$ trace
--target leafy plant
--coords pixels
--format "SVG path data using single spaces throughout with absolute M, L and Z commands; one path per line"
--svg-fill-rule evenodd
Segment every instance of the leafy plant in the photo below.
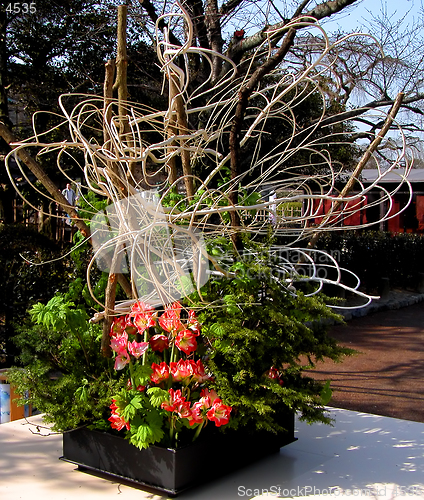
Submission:
M 53 423 L 53 430 L 61 431 L 96 422 L 105 427 L 106 409 L 110 402 L 111 395 L 117 388 L 118 381 L 114 374 L 111 361 L 99 356 L 101 333 L 100 326 L 87 322 L 88 316 L 87 311 L 81 306 L 76 306 L 67 294 L 57 294 L 46 305 L 39 303 L 30 308 L 31 321 L 18 328 L 19 333 L 14 339 L 21 351 L 19 359 L 22 366 L 13 368 L 8 372 L 10 381 L 16 386 L 17 393 L 22 396 L 20 404 L 30 404 L 45 414 L 44 418 L 47 423 Z M 71 288 L 70 295 L 79 289 L 78 282 Z
M 285 277 L 276 273 L 275 265 L 265 251 L 253 257 L 242 259 L 232 265 L 228 271 L 235 273 L 235 277 L 212 280 L 204 287 L 202 299 L 219 307 L 206 307 L 198 316 L 203 325 L 203 333 L 208 341 L 208 354 L 206 365 L 214 377 L 212 386 L 228 404 L 236 409 L 229 425 L 233 427 L 243 425 L 274 432 L 282 429 L 280 417 L 288 412 L 299 411 L 301 418 L 310 422 L 318 421 L 329 423 L 324 406 L 331 396 L 330 384 L 322 384 L 305 375 L 305 371 L 315 366 L 316 361 L 328 358 L 338 361 L 345 355 L 351 354 L 351 350 L 338 346 L 335 340 L 327 335 L 326 319 L 340 320 L 319 296 L 308 296 L 299 291 L 295 295 L 280 285 Z M 202 305 L 199 296 L 197 305 Z

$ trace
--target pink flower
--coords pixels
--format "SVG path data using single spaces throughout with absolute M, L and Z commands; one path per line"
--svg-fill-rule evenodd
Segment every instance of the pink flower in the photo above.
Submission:
M 228 423 L 230 417 L 230 413 L 232 409 L 230 406 L 224 405 L 220 399 L 216 398 L 211 407 L 207 413 L 207 417 L 210 421 L 214 421 L 217 427 L 224 425 Z
M 156 325 L 156 313 L 153 307 L 143 302 L 136 302 L 132 307 L 129 316 L 131 318 L 133 318 L 133 322 L 139 333 L 142 334 L 146 329 Z
M 150 376 L 151 381 L 156 384 L 158 384 L 162 382 L 163 381 L 168 379 L 170 374 L 168 365 L 164 362 L 161 362 L 159 365 L 155 363 L 152 363 L 151 367 L 153 371 L 151 375 Z
M 174 332 L 178 331 L 183 328 L 183 326 L 180 320 L 181 305 L 177 301 L 171 305 L 165 307 L 165 311 L 159 318 L 159 324 L 165 331 L 169 332 L 174 331 Z
M 125 331 L 123 333 L 115 335 L 116 336 L 112 337 L 110 345 L 113 351 L 119 354 L 119 353 L 127 348 L 128 340 L 128 335 Z
M 174 391 L 171 387 L 168 391 L 169 395 L 169 397 L 168 401 L 161 404 L 161 408 L 166 409 L 164 410 L 172 412 L 174 411 L 183 403 L 185 403 L 185 399 L 186 398 L 182 397 L 181 390 L 178 390 Z
M 185 329 L 187 330 L 180 331 L 177 336 L 175 340 L 175 344 L 177 348 L 187 354 L 194 352 L 197 348 L 197 343 L 195 337 L 196 336 L 191 330 Z
M 149 346 L 149 342 L 142 342 L 138 343 L 135 341 L 128 343 L 128 349 L 131 355 L 132 354 L 137 359 L 142 356 Z
M 162 334 L 157 334 L 157 335 L 152 336 L 149 342 L 151 347 L 154 351 L 157 351 L 162 352 L 169 347 L 169 338 Z
M 130 362 L 130 358 L 126 350 L 122 349 L 117 355 L 115 359 L 115 363 L 114 368 L 116 370 L 121 370 Z

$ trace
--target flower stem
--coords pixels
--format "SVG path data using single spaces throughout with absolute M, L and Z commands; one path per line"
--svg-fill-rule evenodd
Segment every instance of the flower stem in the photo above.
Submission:
M 198 437 L 203 427 L 204 423 L 204 420 L 203 422 L 199 424 L 193 437 L 193 440 L 191 441 L 195 441 Z
M 131 360 L 130 358 L 129 365 L 129 370 L 130 374 L 131 386 L 133 389 L 136 389 L 134 382 L 134 372 L 133 365 Z
M 170 362 L 174 362 L 176 361 L 175 359 L 176 355 L 175 348 L 175 338 L 174 341 L 172 345 L 170 358 Z
M 142 365 L 145 365 L 147 360 L 147 352 L 144 352 L 143 356 L 142 354 Z M 148 328 L 146 328 L 144 332 L 144 342 L 148 342 Z
M 173 416 L 171 416 L 170 421 L 170 431 L 169 433 L 171 444 L 172 447 L 174 434 L 175 427 L 174 425 L 175 421 L 175 417 Z

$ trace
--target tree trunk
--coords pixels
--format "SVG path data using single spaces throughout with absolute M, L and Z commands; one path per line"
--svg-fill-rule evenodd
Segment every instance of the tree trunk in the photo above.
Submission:
M 208 33 L 210 48 L 219 54 L 222 54 L 223 41 L 221 32 L 220 19 L 217 0 L 207 0 L 206 5 L 205 19 Z M 217 81 L 221 72 L 222 60 L 219 56 L 212 56 L 212 83 Z

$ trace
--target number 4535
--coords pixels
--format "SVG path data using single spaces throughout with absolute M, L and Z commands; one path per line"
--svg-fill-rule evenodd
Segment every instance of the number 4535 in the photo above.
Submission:
M 35 2 L 29 3 L 22 3 L 18 2 L 16 3 L 9 3 L 6 8 L 6 12 L 16 14 L 24 13 L 23 14 L 29 13 L 32 14 L 36 13 L 36 4 Z

